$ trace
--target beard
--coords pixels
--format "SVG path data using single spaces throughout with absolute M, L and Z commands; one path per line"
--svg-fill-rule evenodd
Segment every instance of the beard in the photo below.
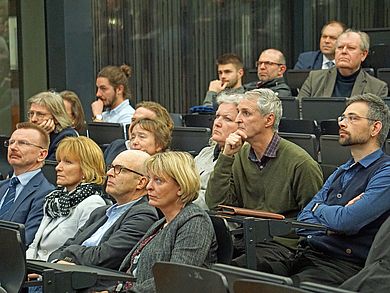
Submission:
M 339 140 L 339 144 L 342 146 L 350 146 L 355 145 L 364 144 L 368 142 L 368 137 L 359 136 L 357 137 L 351 137 L 351 136 L 349 133 L 348 136 L 343 138 L 340 137 Z

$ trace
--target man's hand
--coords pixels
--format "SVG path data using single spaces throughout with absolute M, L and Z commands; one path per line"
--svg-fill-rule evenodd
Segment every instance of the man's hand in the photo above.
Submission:
M 51 117 L 50 119 L 42 121 L 39 125 L 41 127 L 49 134 L 54 131 L 56 125 L 55 124 L 54 120 Z
M 247 137 L 245 133 L 240 130 L 235 131 L 237 132 L 232 133 L 227 137 L 223 151 L 223 154 L 230 157 L 237 153 L 241 148 L 244 142 Z
M 214 92 L 219 93 L 226 88 L 227 84 L 228 83 L 224 83 L 220 80 L 214 80 L 210 82 L 209 87 L 209 91 L 213 91 Z
M 96 115 L 101 115 L 103 111 L 104 105 L 102 100 L 100 99 L 98 99 L 92 103 L 91 106 L 93 117 L 96 117 Z
M 362 193 L 360 194 L 354 198 L 349 201 L 346 205 L 347 206 L 353 205 L 355 203 L 359 200 L 361 199 L 364 194 L 365 193 Z

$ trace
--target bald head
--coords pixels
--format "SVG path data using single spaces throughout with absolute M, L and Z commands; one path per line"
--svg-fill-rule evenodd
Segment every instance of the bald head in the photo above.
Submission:
M 137 150 L 128 150 L 121 152 L 115 159 L 116 162 L 118 162 L 125 167 L 132 169 L 142 174 L 145 174 L 145 169 L 144 165 L 145 161 L 151 156 L 149 154 L 143 151 Z

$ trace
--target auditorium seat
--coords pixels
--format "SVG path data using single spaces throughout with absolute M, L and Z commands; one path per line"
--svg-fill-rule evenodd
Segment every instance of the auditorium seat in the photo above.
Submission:
M 194 156 L 196 156 L 203 148 L 209 144 L 211 134 L 211 130 L 209 128 L 199 127 L 174 127 L 172 134 L 171 150 L 182 151 L 188 152 Z
M 303 97 L 301 101 L 302 109 L 302 118 L 304 119 L 315 120 L 319 122 L 323 120 L 336 119 L 345 111 L 347 98 L 341 97 Z
M 387 84 L 390 89 L 390 68 L 379 68 L 377 71 L 377 78 L 387 83 Z
M 295 97 L 279 97 L 282 103 L 283 112 L 282 114 L 283 118 L 292 119 L 300 119 L 300 114 L 299 99 Z
M 93 140 L 104 150 L 109 144 L 115 140 L 120 138 L 125 139 L 125 130 L 122 124 L 118 123 L 96 122 L 89 122 L 88 125 L 88 136 Z
M 263 281 L 255 280 L 243 279 L 239 279 L 234 282 L 233 289 L 234 287 L 234 293 L 250 293 L 254 292 L 265 293 L 308 293 L 309 291 L 295 287 L 278 284 Z
M 311 70 L 291 69 L 290 69 L 286 71 L 284 75 L 285 75 L 286 81 L 290 88 L 291 88 L 293 96 L 297 96 L 297 93 L 298 95 L 300 89 L 307 78 Z
M 212 129 L 214 120 L 215 118 L 215 114 L 209 113 L 191 113 L 189 114 L 185 114 L 184 117 L 184 125 L 188 127 L 204 127 Z
M 156 287 L 156 292 L 161 293 L 200 293 L 198 292 L 228 293 L 228 285 L 224 275 L 216 271 L 200 267 L 190 265 L 167 262 L 156 262 L 153 267 L 153 274 Z
M 305 133 L 291 133 L 279 132 L 279 135 L 283 138 L 288 140 L 294 143 L 302 148 L 316 161 L 318 161 L 318 156 L 319 146 L 317 137 L 313 134 Z

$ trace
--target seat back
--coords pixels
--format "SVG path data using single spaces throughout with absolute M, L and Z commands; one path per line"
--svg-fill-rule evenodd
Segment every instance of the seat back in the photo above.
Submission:
M 4 142 L 9 139 L 9 137 L 4 135 L 0 135 L 0 175 L 4 175 L 4 179 L 8 173 L 9 172 L 13 169 L 12 168 L 9 164 L 7 158 L 8 149 L 4 146 Z M 1 181 L 3 179 L 1 178 L 0 178 Z
M 284 118 L 280 120 L 280 122 L 278 130 L 281 132 L 296 133 L 300 133 L 313 134 L 319 137 L 320 131 L 319 125 L 318 124 L 316 120 L 310 120 L 292 119 L 288 119 Z
M 321 166 L 325 181 L 337 167 L 344 163 L 351 158 L 350 148 L 342 146 L 338 143 L 339 135 L 321 135 L 320 140 L 320 150 Z
M 354 293 L 354 291 L 351 291 L 339 288 L 329 286 L 317 283 L 309 282 L 301 282 L 300 284 L 300 288 L 304 289 L 307 292 L 326 293 Z
M 289 85 L 293 93 L 293 95 L 297 95 L 300 89 L 307 78 L 311 70 L 291 69 L 290 69 L 286 71 L 285 75 L 287 84 Z
M 390 139 L 387 139 L 385 142 L 384 146 L 384 150 L 386 154 L 390 155 Z
M 55 168 L 57 165 L 58 164 L 57 161 L 45 160 L 45 163 L 42 168 L 42 171 L 47 180 L 51 183 L 56 186 L 56 172 Z
M 184 126 L 184 123 L 182 114 L 178 113 L 169 113 L 172 120 L 174 124 L 174 126 Z
M 209 269 L 183 264 L 164 262 L 156 262 L 153 267 L 153 274 L 157 293 L 184 293 L 182 292 L 191 293 L 208 292 L 219 293 L 229 293 L 226 278 L 220 273 Z
M 25 256 L 24 233 L 24 225 L 11 222 L 0 221 L 0 249 L 1 253 L 0 268 L 0 286 L 7 292 L 18 292 L 22 286 L 26 275 L 26 261 Z
M 106 147 L 112 142 L 116 139 L 120 138 L 125 139 L 125 131 L 123 126 L 119 123 L 96 122 L 89 122 L 88 125 L 88 136 L 98 144 L 98 145 L 104 149 Z
M 184 151 L 188 152 L 194 156 L 201 152 L 199 151 L 209 144 L 210 136 L 211 136 L 211 132 L 209 128 L 197 127 L 174 127 L 172 135 L 171 150 Z
M 291 278 L 277 275 L 258 271 L 253 270 L 249 269 L 232 266 L 224 264 L 217 263 L 217 264 L 212 265 L 212 269 L 223 274 L 226 278 L 229 288 L 229 292 L 234 292 L 234 282 L 239 279 L 249 279 L 268 282 L 273 283 L 285 285 L 292 285 L 293 283 Z
M 335 119 L 331 119 L 327 120 L 324 120 L 320 122 L 320 131 L 322 135 L 338 135 L 340 127 L 339 129 L 338 121 Z
M 388 87 L 390 87 L 390 68 L 379 68 L 377 71 L 377 78 L 387 83 Z
M 215 114 L 205 113 L 193 113 L 189 114 L 185 114 L 184 117 L 184 122 L 185 126 L 192 127 L 203 127 L 212 129 L 214 120 L 215 118 Z
M 282 103 L 283 113 L 283 118 L 294 119 L 300 119 L 300 114 L 299 99 L 295 97 L 279 97 Z
M 309 292 L 295 287 L 272 283 L 257 280 L 243 279 L 239 279 L 234 282 L 234 293 L 250 293 L 254 292 L 269 293 L 306 293 Z
M 346 107 L 347 98 L 337 97 L 305 97 L 301 99 L 302 111 L 302 115 L 303 119 L 322 121 L 322 120 L 335 119 L 342 114 Z
M 210 215 L 211 220 L 215 231 L 218 247 L 217 253 L 217 257 L 218 263 L 230 264 L 233 256 L 233 245 L 232 236 L 228 227 L 225 219 L 214 215 Z
M 319 148 L 318 141 L 317 137 L 313 134 L 301 133 L 291 133 L 279 132 L 279 135 L 283 138 L 288 140 L 294 143 L 302 148 L 316 161 L 318 161 L 318 152 Z

